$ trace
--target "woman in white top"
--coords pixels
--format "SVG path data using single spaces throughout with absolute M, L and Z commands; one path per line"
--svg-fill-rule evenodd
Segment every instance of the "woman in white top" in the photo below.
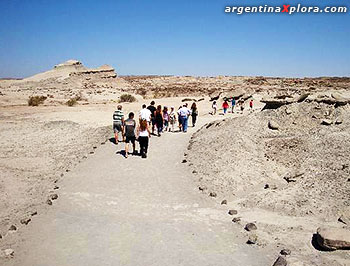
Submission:
M 169 116 L 169 121 L 170 125 L 169 127 L 169 131 L 175 132 L 175 125 L 177 120 L 176 117 L 176 113 L 173 106 L 172 105 L 171 110 Z
M 212 114 L 215 115 L 217 110 L 217 105 L 216 101 L 213 101 L 212 106 L 212 110 L 213 108 Z
M 149 142 L 149 139 L 151 136 L 149 128 L 149 124 L 148 124 L 147 120 L 141 120 L 141 121 L 137 129 L 137 136 L 139 141 L 140 147 L 140 151 L 142 158 L 147 158 L 147 154 Z

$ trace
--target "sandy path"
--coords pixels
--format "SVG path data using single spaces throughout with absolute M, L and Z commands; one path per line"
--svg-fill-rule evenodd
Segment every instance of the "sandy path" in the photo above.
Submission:
M 97 149 L 95 153 L 67 174 L 60 186 L 60 197 L 47 212 L 34 217 L 33 221 L 20 233 L 25 241 L 14 247 L 16 254 L 6 265 L 40 266 L 89 265 L 270 265 L 273 258 L 266 256 L 256 247 L 247 245 L 239 232 L 235 230 L 227 213 L 227 206 L 222 206 L 215 200 L 199 193 L 195 182 L 186 164 L 181 163 L 189 138 L 194 131 L 191 127 L 188 133 L 166 133 L 161 138 L 153 137 L 150 146 L 149 157 L 145 160 L 131 155 L 127 160 L 118 153 L 122 146 L 117 146 L 109 142 Z M 201 124 L 213 118 L 204 118 L 200 122 Z

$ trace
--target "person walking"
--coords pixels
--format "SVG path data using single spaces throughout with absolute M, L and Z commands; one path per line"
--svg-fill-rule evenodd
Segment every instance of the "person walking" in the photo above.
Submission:
M 155 102 L 153 101 L 151 101 L 150 105 L 146 108 L 150 110 L 151 114 L 152 131 L 152 134 L 154 134 L 155 120 L 155 110 L 156 112 Z
M 229 107 L 229 105 L 226 99 L 223 103 L 222 108 L 223 106 L 224 115 L 225 115 Z
M 149 140 L 151 136 L 149 126 L 149 122 L 148 124 L 147 120 L 141 120 L 141 121 L 137 129 L 137 137 L 139 142 L 140 148 L 140 153 L 142 158 L 147 158 L 148 147 L 149 145 Z
M 183 107 L 181 106 L 180 105 L 177 112 L 178 116 L 178 125 L 180 133 L 182 130 L 182 119 L 180 115 L 179 110 Z
M 188 103 L 184 104 L 182 108 L 181 107 L 179 111 L 178 112 L 178 113 L 181 118 L 182 127 L 182 131 L 185 133 L 187 132 L 188 122 L 188 118 L 191 113 L 191 112 L 187 107 L 188 105 L 186 104 Z
M 217 110 L 217 105 L 216 101 L 213 101 L 212 106 L 212 115 L 215 115 Z
M 168 108 L 165 106 L 164 105 L 163 112 L 163 116 L 164 126 L 164 130 L 162 131 L 166 132 L 168 130 L 169 124 L 169 117 Z
M 233 114 L 235 109 L 236 103 L 236 101 L 234 97 L 233 97 L 231 101 L 232 108 L 232 112 Z
M 139 121 L 143 120 L 147 120 L 145 121 L 149 122 L 151 121 L 151 112 L 150 110 L 146 108 L 146 104 L 144 104 L 143 103 L 142 108 L 139 113 Z
M 156 110 L 155 113 L 155 123 L 157 127 L 158 138 L 159 136 L 160 138 L 163 128 L 164 121 L 163 118 L 163 114 L 162 110 L 161 105 L 158 105 Z
M 252 111 L 253 107 L 253 99 L 251 99 L 249 103 L 250 108 Z
M 194 101 L 191 107 L 192 124 L 192 125 L 194 128 L 197 120 L 198 112 L 198 111 L 197 107 L 195 102 Z
M 175 132 L 175 125 L 177 120 L 176 117 L 176 113 L 173 106 L 172 105 L 169 115 L 169 121 L 170 125 L 169 127 L 169 131 Z
M 136 138 L 135 134 L 136 122 L 134 119 L 134 113 L 132 112 L 130 112 L 127 121 L 126 119 L 124 123 L 125 137 L 125 158 L 128 158 L 129 144 L 131 141 L 133 149 L 133 153 L 134 155 L 136 151 L 135 148 L 135 142 Z
M 240 102 L 240 108 L 243 115 L 244 109 L 244 105 L 245 103 L 243 99 L 241 99 Z
M 118 144 L 119 140 L 119 133 L 123 134 L 122 135 L 122 140 L 124 141 L 124 131 L 123 127 L 124 121 L 124 114 L 122 110 L 122 106 L 118 104 L 117 109 L 113 114 L 113 128 L 115 136 L 115 143 Z

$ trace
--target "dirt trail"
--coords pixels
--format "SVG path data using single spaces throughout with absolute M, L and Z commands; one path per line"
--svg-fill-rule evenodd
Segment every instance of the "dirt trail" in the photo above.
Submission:
M 135 155 L 126 159 L 118 153 L 123 146 L 108 142 L 97 149 L 95 153 L 66 175 L 60 186 L 59 198 L 47 212 L 36 216 L 23 232 L 18 232 L 24 241 L 14 247 L 15 257 L 6 264 L 11 265 L 35 266 L 96 265 L 270 265 L 276 257 L 267 256 L 256 246 L 248 246 L 240 233 L 233 226 L 227 213 L 227 206 L 221 206 L 218 201 L 199 193 L 195 182 L 187 165 L 181 162 L 191 135 L 196 129 L 190 128 L 188 133 L 166 133 L 161 138 L 151 137 L 149 156 L 146 161 Z M 200 120 L 199 126 L 213 119 L 208 117 Z

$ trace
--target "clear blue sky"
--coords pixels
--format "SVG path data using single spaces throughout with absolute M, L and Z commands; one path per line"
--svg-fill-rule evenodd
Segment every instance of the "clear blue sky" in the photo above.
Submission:
M 111 64 L 120 75 L 162 74 L 207 76 L 216 75 L 256 75 L 279 76 L 350 76 L 350 11 L 346 14 L 295 14 L 290 16 L 283 14 L 255 14 L 237 15 L 224 13 L 225 6 L 240 5 L 269 4 L 276 5 L 300 3 L 306 5 L 347 5 L 350 9 L 350 1 L 342 0 L 178 0 L 143 1 L 139 0 L 70 0 L 0 0 L 0 77 L 24 77 L 50 69 L 56 64 L 71 59 L 81 60 L 87 67 L 96 67 L 103 64 Z

